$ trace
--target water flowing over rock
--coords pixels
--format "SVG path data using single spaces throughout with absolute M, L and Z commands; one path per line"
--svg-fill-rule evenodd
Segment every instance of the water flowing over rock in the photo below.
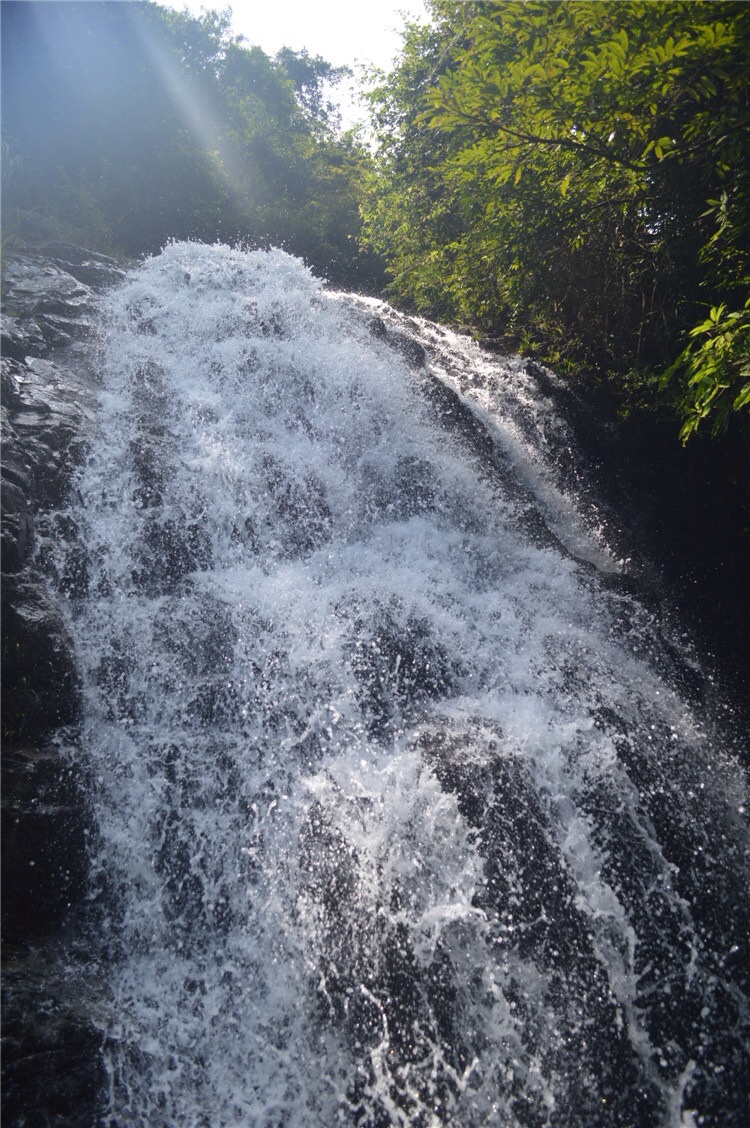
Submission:
M 3 684 L 2 829 L 3 851 L 3 1114 L 8 1123 L 78 1124 L 92 1119 L 103 1081 L 98 1052 L 102 1039 L 85 1012 L 79 1011 L 53 953 L 87 893 L 89 823 L 86 798 L 87 780 L 77 732 L 81 703 L 74 642 L 60 598 L 85 583 L 85 560 L 74 523 L 66 513 L 73 470 L 85 453 L 85 432 L 93 418 L 96 399 L 84 344 L 93 331 L 97 291 L 125 277 L 115 261 L 64 243 L 45 248 L 25 249 L 9 257 L 3 269 L 2 368 L 2 672 Z
M 44 504 L 41 534 L 15 509 L 7 556 L 15 575 L 32 552 L 49 580 L 45 595 L 75 668 L 62 662 L 53 677 L 80 687 L 80 753 L 90 819 L 86 872 L 68 866 L 71 890 L 85 883 L 89 908 L 77 918 L 64 978 L 86 1017 L 70 1052 L 91 1063 L 93 1086 L 79 1088 L 85 1122 L 125 1125 L 497 1126 L 587 1128 L 742 1124 L 748 1113 L 748 786 L 739 754 L 702 699 L 702 675 L 688 646 L 640 596 L 576 470 L 570 434 L 547 392 L 556 379 L 516 358 L 498 358 L 444 329 L 400 317 L 382 303 L 329 292 L 287 254 L 176 243 L 134 270 L 102 300 L 96 332 L 97 385 L 75 402 L 86 415 L 86 446 L 70 491 L 22 466 Z M 15 431 L 28 408 L 24 388 L 50 372 L 16 358 L 7 377 Z M 76 431 L 60 407 L 65 449 L 76 451 Z M 64 712 L 44 724 L 72 724 Z

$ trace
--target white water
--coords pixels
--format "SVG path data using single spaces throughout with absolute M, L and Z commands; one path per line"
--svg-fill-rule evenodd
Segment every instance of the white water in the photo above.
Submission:
M 100 414 L 74 512 L 88 551 L 88 584 L 68 595 L 85 692 L 85 747 L 91 767 L 96 825 L 92 892 L 108 984 L 106 1056 L 111 1085 L 106 1123 L 113 1126 L 547 1125 L 673 1125 L 738 1123 L 747 1066 L 747 1004 L 740 985 L 747 868 L 744 776 L 679 692 L 681 667 L 647 612 L 604 580 L 622 569 L 593 520 L 558 491 L 544 449 L 560 424 L 520 364 L 488 359 L 460 338 L 420 323 L 431 370 L 417 372 L 367 325 L 373 311 L 398 324 L 385 308 L 327 293 L 297 259 L 177 243 L 143 265 L 107 300 L 102 333 Z M 459 371 L 489 392 L 477 407 L 517 485 L 509 491 L 463 443 L 460 427 L 440 426 L 424 388 L 433 375 Z M 518 428 L 519 413 L 539 418 L 540 444 Z M 534 535 L 528 508 L 538 509 L 552 534 Z

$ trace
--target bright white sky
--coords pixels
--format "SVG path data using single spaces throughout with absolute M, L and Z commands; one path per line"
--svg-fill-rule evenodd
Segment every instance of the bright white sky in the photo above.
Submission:
M 423 0 L 233 0 L 160 0 L 166 6 L 180 10 L 186 7 L 194 15 L 199 15 L 202 8 L 221 10 L 232 7 L 232 31 L 245 37 L 248 45 L 258 45 L 271 56 L 286 45 L 296 51 L 306 48 L 311 55 L 319 55 L 334 65 L 368 64 L 388 70 L 401 45 L 400 31 L 406 20 L 427 20 Z

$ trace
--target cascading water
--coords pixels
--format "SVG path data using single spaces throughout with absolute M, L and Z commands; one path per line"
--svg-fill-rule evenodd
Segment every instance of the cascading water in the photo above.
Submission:
M 432 326 L 418 329 L 433 370 L 415 371 L 384 307 L 327 293 L 298 260 L 283 254 L 176 243 L 132 272 L 103 309 L 101 411 L 72 509 L 88 555 L 65 591 L 85 691 L 84 744 L 90 767 L 97 838 L 92 848 L 92 898 L 100 960 L 104 961 L 109 1126 L 455 1126 L 738 1125 L 748 1122 L 746 793 L 742 768 L 680 689 L 686 668 L 645 610 L 615 582 L 620 566 L 551 484 L 518 423 L 543 419 L 529 376 Z M 453 419 L 437 378 L 458 370 L 495 391 L 470 417 L 482 420 L 495 465 L 484 465 L 475 432 Z

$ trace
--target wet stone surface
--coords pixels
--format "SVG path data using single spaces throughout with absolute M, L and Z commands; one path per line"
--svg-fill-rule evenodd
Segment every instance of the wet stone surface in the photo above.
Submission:
M 9 1124 L 94 1124 L 102 1082 L 98 1031 L 70 993 L 60 969 L 64 957 L 40 959 L 38 953 L 67 943 L 87 887 L 89 822 L 77 731 L 81 695 L 72 641 L 58 597 L 52 595 L 51 580 L 65 596 L 79 594 L 86 581 L 75 525 L 65 515 L 72 473 L 85 454 L 87 428 L 93 417 L 95 397 L 86 344 L 93 332 L 98 290 L 117 283 L 123 273 L 113 260 L 67 243 L 23 250 L 5 262 L 2 283 L 2 610 L 3 752 L 2 756 L 3 944 L 3 1120 Z M 49 544 L 69 546 L 65 575 L 48 575 Z

